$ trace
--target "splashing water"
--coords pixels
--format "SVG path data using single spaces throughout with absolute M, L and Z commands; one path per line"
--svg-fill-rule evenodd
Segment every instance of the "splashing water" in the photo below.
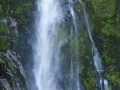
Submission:
M 36 18 L 36 39 L 37 39 L 34 46 L 34 63 L 35 61 L 34 68 L 34 72 L 36 83 L 36 87 L 37 85 L 38 90 L 58 90 L 57 87 L 57 79 L 55 78 L 58 78 L 60 74 L 59 67 L 59 55 L 60 43 L 55 44 L 57 43 L 55 41 L 57 37 L 57 27 L 60 23 L 62 20 L 63 16 L 61 8 L 59 2 L 56 0 L 38 0 L 37 3 L 38 8 Z
M 58 84 L 59 79 L 62 75 L 61 76 L 60 63 L 60 52 L 61 46 L 63 42 L 62 40 L 58 41 L 58 28 L 59 26 L 62 22 L 64 18 L 63 11 L 62 13 L 62 8 L 60 4 L 60 0 L 37 0 L 37 6 L 36 23 L 36 42 L 35 42 L 33 47 L 34 53 L 34 73 L 36 84 L 38 90 L 64 90 L 60 88 Z M 107 80 L 102 77 L 101 72 L 103 72 L 100 55 L 95 45 L 91 35 L 90 28 L 88 23 L 88 19 L 86 14 L 85 7 L 81 0 L 79 0 L 82 6 L 84 14 L 86 24 L 88 33 L 90 39 L 92 44 L 93 56 L 94 63 L 96 70 L 99 74 L 99 82 L 101 87 L 101 90 L 103 90 L 102 88 L 103 88 L 102 84 L 104 84 L 104 90 L 109 90 L 108 89 L 108 84 Z M 70 80 L 71 85 L 72 85 L 70 90 L 84 90 L 82 86 L 79 81 L 79 73 L 77 70 L 74 76 L 74 70 L 72 59 L 71 60 L 71 66 L 70 64 L 71 71 L 70 75 L 71 81 Z M 74 9 L 70 6 L 70 12 L 72 16 L 74 26 L 75 30 L 75 36 L 77 36 L 78 30 L 78 28 L 76 20 L 77 18 L 75 14 Z M 78 51 L 77 45 L 78 47 L 78 40 L 77 37 L 75 42 L 76 44 L 76 52 L 78 52 L 77 49 Z M 79 68 L 80 65 L 78 63 L 78 58 L 76 57 L 77 66 L 75 67 Z M 72 5 L 73 1 L 71 0 L 67 0 L 71 3 L 70 5 Z M 73 82 L 75 82 L 76 86 L 77 87 L 72 86 Z M 71 36 L 73 33 L 73 31 L 71 31 Z

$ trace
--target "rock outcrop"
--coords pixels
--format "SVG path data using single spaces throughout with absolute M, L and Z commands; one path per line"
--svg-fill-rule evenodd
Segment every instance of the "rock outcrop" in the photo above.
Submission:
M 29 9 L 32 5 L 31 1 L 15 0 L 5 0 L 1 1 L 0 2 L 0 90 L 29 90 L 28 87 L 26 78 L 26 74 L 24 70 L 23 66 L 21 62 L 22 61 L 18 53 L 19 49 L 19 27 L 27 28 L 27 23 L 29 22 L 29 18 L 27 16 L 28 11 L 29 13 Z

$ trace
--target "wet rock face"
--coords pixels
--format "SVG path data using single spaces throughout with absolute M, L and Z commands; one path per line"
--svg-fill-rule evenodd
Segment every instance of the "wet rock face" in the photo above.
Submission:
M 18 56 L 19 47 L 18 49 L 19 41 L 19 27 L 27 28 L 26 27 L 29 20 L 29 19 L 25 17 L 27 17 L 26 10 L 29 11 L 28 9 L 31 5 L 31 4 L 30 0 L 29 1 L 17 0 L 9 0 L 5 1 L 0 1 L 0 90 L 28 90 L 28 86 L 26 81 L 26 77 L 23 66 L 21 62 L 22 61 L 19 55 Z
M 8 52 L 2 52 L 0 53 L 1 57 L 0 60 L 0 68 L 2 72 L 0 72 L 0 88 L 4 89 L 5 90 L 28 90 L 28 87 L 27 86 L 25 73 L 22 65 L 20 61 L 20 57 L 16 55 L 16 53 L 9 50 L 6 51 Z

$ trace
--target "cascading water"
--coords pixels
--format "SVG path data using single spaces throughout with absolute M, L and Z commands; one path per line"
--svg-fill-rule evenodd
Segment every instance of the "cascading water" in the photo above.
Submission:
M 99 75 L 99 79 L 98 82 L 99 80 L 98 88 L 100 84 L 100 89 L 103 90 L 108 90 L 108 84 L 107 80 L 102 77 L 102 74 L 104 70 L 102 69 L 102 65 L 100 56 L 98 51 L 96 47 L 92 38 L 91 33 L 90 27 L 88 23 L 88 20 L 86 12 L 85 7 L 82 1 L 80 0 L 79 0 L 81 5 L 82 5 L 83 10 L 86 24 L 89 37 L 91 41 L 92 45 L 93 56 L 94 64 Z M 103 87 L 103 85 L 104 85 L 104 86 Z
M 80 27 L 79 24 L 78 26 L 79 21 L 75 12 L 73 8 L 73 1 L 71 0 L 65 0 L 66 3 L 67 1 L 68 6 L 66 5 L 70 14 L 69 17 L 70 19 L 72 16 L 72 23 L 71 28 L 65 31 L 65 29 L 59 30 L 59 27 L 64 26 L 68 22 L 64 20 L 68 18 L 63 14 L 63 10 L 64 11 L 60 0 L 37 0 L 37 4 L 38 8 L 37 7 L 36 24 L 36 40 L 33 46 L 34 54 L 34 73 L 37 90 L 84 90 L 86 89 L 82 86 L 80 79 L 80 73 L 79 75 L 80 66 L 80 61 L 79 52 L 80 52 L 78 47 L 79 45 L 78 35 Z M 98 81 L 98 89 L 100 85 L 100 89 L 103 90 L 108 90 L 108 83 L 106 79 L 104 79 L 102 75 L 103 73 L 102 65 L 98 50 L 97 49 L 92 38 L 91 31 L 90 33 L 90 28 L 88 23 L 88 19 L 86 14 L 85 7 L 81 0 L 79 0 L 83 10 L 84 20 L 87 28 L 87 32 L 89 36 L 92 46 L 93 56 L 94 64 L 97 72 L 99 76 L 97 79 Z M 66 48 L 70 50 L 70 54 L 65 50 L 61 50 L 62 48 L 66 49 Z M 72 45 L 73 43 L 75 47 L 73 48 L 76 50 L 71 50 Z M 61 56 L 62 58 L 62 53 L 63 55 L 64 61 L 62 61 Z M 69 65 L 67 66 L 68 65 L 64 66 L 62 64 L 64 63 Z M 67 46 L 63 43 L 67 42 L 68 46 Z M 69 33 L 71 35 L 66 35 Z M 62 78 L 62 79 L 60 82 L 60 78 Z M 65 74 L 67 74 L 66 76 L 65 78 Z M 71 55 L 76 54 L 73 56 Z M 68 21 L 69 23 L 71 22 L 69 21 Z M 70 60 L 70 61 L 68 60 L 69 58 Z M 68 68 L 67 69 L 67 70 L 64 69 Z
M 76 55 L 75 59 L 77 64 L 76 65 L 76 72 L 74 76 L 73 75 L 73 67 L 72 63 L 73 63 L 71 59 L 71 78 L 72 78 L 75 80 L 76 84 L 76 88 L 73 87 L 75 86 L 71 87 L 75 90 L 84 90 L 82 85 L 80 84 L 79 77 L 79 70 L 80 66 L 79 62 L 80 64 L 78 56 Z M 78 53 L 78 37 L 77 39 L 78 35 L 78 30 L 79 30 L 77 22 L 77 18 L 73 9 L 73 1 L 71 0 L 69 1 L 70 5 L 70 12 L 72 16 L 72 20 L 74 25 L 74 29 L 75 35 L 73 36 L 77 37 L 75 39 L 75 52 Z M 75 78 L 76 79 L 74 79 L 74 78 Z
M 34 45 L 34 63 L 35 61 L 34 68 L 34 72 L 36 83 L 36 87 L 37 85 L 38 90 L 60 90 L 58 89 L 57 88 L 57 78 L 58 78 L 60 74 L 59 65 L 59 56 L 60 42 L 56 42 L 57 36 L 57 27 L 60 23 L 62 20 L 63 16 L 61 8 L 59 3 L 58 0 L 38 0 L 37 3 L 38 8 L 37 12 L 38 12 L 36 16 L 36 39 L 37 39 Z

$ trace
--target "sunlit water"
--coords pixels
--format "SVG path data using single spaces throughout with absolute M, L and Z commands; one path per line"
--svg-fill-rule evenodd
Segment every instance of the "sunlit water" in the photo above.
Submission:
M 34 45 L 34 72 L 36 83 L 36 87 L 37 85 L 38 90 L 59 90 L 57 86 L 57 78 L 58 78 L 60 74 L 59 65 L 59 58 L 60 42 L 56 42 L 57 36 L 58 36 L 57 29 L 58 26 L 62 20 L 63 16 L 62 15 L 62 11 L 59 3 L 58 0 L 37 0 L 37 7 L 36 24 L 36 39 L 37 39 Z

